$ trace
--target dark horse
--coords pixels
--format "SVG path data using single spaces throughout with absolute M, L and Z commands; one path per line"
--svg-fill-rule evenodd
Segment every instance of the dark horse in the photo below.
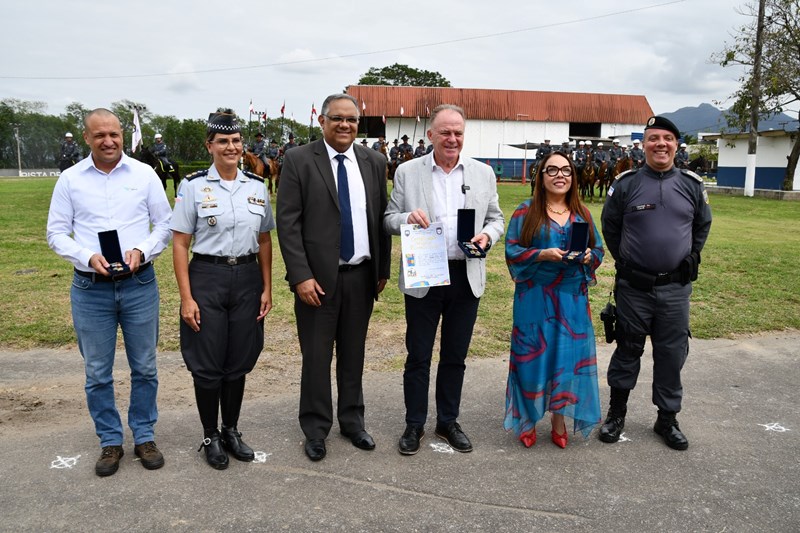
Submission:
M 580 173 L 578 185 L 582 199 L 585 201 L 587 196 L 593 201 L 594 189 L 596 179 L 595 168 L 591 161 L 587 163 Z
M 140 160 L 153 168 L 160 179 L 165 191 L 167 186 L 167 180 L 172 177 L 175 197 L 176 196 L 181 177 L 178 164 L 173 162 L 172 169 L 165 169 L 162 161 L 153 154 L 149 147 L 143 146 L 141 151 Z
M 262 160 L 250 151 L 244 151 L 243 156 L 245 165 L 253 172 L 265 179 L 268 183 L 268 190 L 271 195 L 273 192 L 273 182 L 275 189 L 277 189 L 279 177 L 278 166 L 277 162 L 271 159 L 267 160 L 269 164 L 269 168 L 266 168 Z
M 705 157 L 699 156 L 689 162 L 686 168 L 696 173 L 700 174 L 704 174 L 708 172 L 708 162 Z
M 400 164 L 404 162 L 409 161 L 413 158 L 413 152 L 401 151 L 398 155 L 397 160 L 389 162 L 388 167 L 389 171 L 388 178 L 392 182 L 395 173 Z

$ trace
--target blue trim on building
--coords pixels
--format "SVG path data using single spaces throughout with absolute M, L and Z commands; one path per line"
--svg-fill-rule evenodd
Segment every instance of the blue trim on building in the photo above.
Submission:
M 757 169 L 754 187 L 758 189 L 782 190 L 783 181 L 786 171 L 785 167 L 758 167 Z M 719 166 L 717 173 L 717 183 L 720 186 L 733 187 L 744 187 L 746 171 L 746 167 L 725 167 Z
M 473 159 L 489 165 L 501 179 L 505 179 L 520 178 L 523 174 L 523 158 L 473 158 Z M 527 165 L 528 169 L 534 161 L 533 157 L 527 158 Z

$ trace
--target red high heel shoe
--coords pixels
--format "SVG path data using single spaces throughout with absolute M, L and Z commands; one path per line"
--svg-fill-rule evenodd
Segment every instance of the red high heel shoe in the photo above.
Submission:
M 520 440 L 526 448 L 530 448 L 535 444 L 537 439 L 535 427 L 533 429 L 521 434 L 519 438 Z
M 559 435 L 553 428 L 551 431 L 551 436 L 552 442 L 558 446 L 563 449 L 566 448 L 568 441 L 568 434 L 565 426 L 564 434 Z

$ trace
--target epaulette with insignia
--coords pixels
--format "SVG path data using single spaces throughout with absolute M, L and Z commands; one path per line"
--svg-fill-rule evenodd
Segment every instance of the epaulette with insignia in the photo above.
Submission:
M 202 177 L 207 175 L 209 171 L 208 169 L 203 169 L 205 170 L 200 170 L 190 174 L 185 177 L 186 181 L 190 181 L 198 177 Z
M 263 183 L 264 182 L 264 178 L 256 174 L 246 170 L 242 170 L 243 174 L 252 179 L 258 180 L 259 181 Z
M 681 172 L 685 175 L 690 177 L 701 183 L 703 183 L 703 178 L 694 172 L 688 169 L 681 169 Z
M 621 173 L 615 177 L 615 181 L 634 174 L 638 171 L 631 169 Z

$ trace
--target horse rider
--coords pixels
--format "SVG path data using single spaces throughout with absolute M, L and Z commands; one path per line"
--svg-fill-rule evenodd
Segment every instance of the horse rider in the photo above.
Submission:
M 259 131 L 256 134 L 256 141 L 251 148 L 251 152 L 264 163 L 265 168 L 269 168 L 269 165 L 267 155 L 267 148 L 263 133 Z
M 64 140 L 60 144 L 60 149 L 59 170 L 62 172 L 76 163 L 80 158 L 80 153 L 77 142 L 74 141 L 72 133 L 66 131 Z
M 398 146 L 398 139 L 394 139 L 393 144 L 394 146 L 390 149 L 389 154 L 390 164 L 396 164 L 400 153 L 400 149 Z
M 153 155 L 161 162 L 162 170 L 166 172 L 172 172 L 174 169 L 173 165 L 174 163 L 169 159 L 167 146 L 163 141 L 162 134 L 158 133 L 154 136 L 155 144 L 152 150 Z
M 597 145 L 597 149 L 593 151 L 592 157 L 592 161 L 594 165 L 596 173 L 598 172 L 603 162 L 608 162 L 608 155 L 603 147 L 603 143 L 599 142 Z
M 636 138 L 633 142 L 633 147 L 630 151 L 630 156 L 633 161 L 633 170 L 638 169 L 642 167 L 644 163 L 645 159 L 644 152 L 640 146 L 640 141 Z
M 578 147 L 573 156 L 574 161 L 577 171 L 577 176 L 580 177 L 586 165 L 587 161 L 587 153 L 585 149 L 585 142 L 582 140 L 578 142 Z
M 418 146 L 414 151 L 414 158 L 422 157 L 423 156 L 427 153 L 424 141 L 425 140 L 421 139 L 418 142 Z
M 275 139 L 271 139 L 269 147 L 266 152 L 268 159 L 277 160 L 279 156 L 279 148 Z
M 682 169 L 688 168 L 689 159 L 689 155 L 687 151 L 687 143 L 681 143 L 679 149 L 675 155 L 675 166 Z
M 364 148 L 368 148 L 368 141 L 365 137 L 364 139 L 362 139 L 361 143 Z
M 614 139 L 611 147 L 608 152 L 609 169 L 612 170 L 614 169 L 618 161 L 622 159 L 622 154 L 623 152 L 620 146 L 620 142 L 618 139 Z
M 290 133 L 288 137 L 288 142 L 284 145 L 283 150 L 283 154 L 285 154 L 288 150 L 292 148 L 297 147 L 297 145 L 294 141 L 295 137 L 294 137 L 293 133 Z
M 409 137 L 408 136 L 404 134 L 401 138 L 404 142 L 400 144 L 399 149 L 401 153 L 407 153 L 412 155 L 413 157 L 413 153 L 414 149 L 413 148 L 408 142 Z M 404 158 L 400 158 L 403 159 L 404 161 Z
M 542 160 L 549 154 L 553 151 L 553 147 L 550 144 L 550 139 L 545 139 L 543 144 L 541 144 L 537 150 L 536 157 L 536 164 L 538 167 L 538 162 Z
M 559 149 L 560 152 L 568 156 L 570 156 L 572 152 L 572 149 L 570 148 L 569 141 L 563 141 Z
M 373 143 L 372 145 L 372 149 L 380 152 L 382 148 L 386 143 L 385 138 L 386 137 L 382 135 L 378 135 L 378 140 Z
M 620 160 L 624 160 L 630 157 L 627 144 L 622 144 L 621 147 L 622 152 Z

